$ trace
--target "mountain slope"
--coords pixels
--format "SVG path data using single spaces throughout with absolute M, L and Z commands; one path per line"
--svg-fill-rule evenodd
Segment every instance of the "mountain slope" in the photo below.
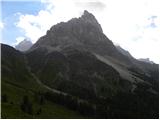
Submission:
M 3 45 L 1 45 L 2 59 L 2 77 L 4 81 L 9 83 L 13 84 L 17 83 L 16 84 L 21 86 L 21 85 L 26 88 L 32 88 L 37 89 L 38 85 L 36 86 L 32 86 L 37 84 L 33 82 L 35 81 L 34 80 L 30 74 L 26 67 L 25 60 L 25 56 L 21 53 L 13 48 L 9 46 L 1 44 Z
M 39 51 L 38 57 L 35 51 L 33 51 L 27 54 L 28 59 L 32 69 L 43 83 L 53 88 L 54 88 L 82 97 L 91 97 L 95 96 L 99 94 L 98 96 L 108 96 L 109 92 L 107 95 L 107 89 L 111 90 L 113 95 L 119 88 L 120 91 L 121 87 L 122 86 L 118 86 L 119 81 L 120 77 L 117 71 L 116 71 L 111 67 L 98 60 L 95 56 L 85 51 L 81 51 L 74 49 L 68 48 L 61 52 L 54 51 L 49 53 L 41 52 Z M 33 61 L 33 59 L 39 58 L 39 61 L 36 61 L 36 65 Z M 76 89 L 73 91 L 74 87 Z M 39 57 L 42 56 L 44 57 Z
M 33 76 L 28 69 L 28 67 L 25 60 L 25 56 L 22 53 L 7 45 L 1 44 L 1 55 L 2 60 L 1 67 L 2 74 L 1 79 L 1 108 L 1 114 L 2 118 L 54 118 L 82 118 L 84 117 L 77 112 L 76 112 L 56 103 L 48 101 L 48 100 L 44 98 L 42 100 L 43 93 L 47 92 L 49 90 L 44 87 L 44 86 L 39 84 Z M 24 111 L 21 107 L 23 100 L 27 95 L 28 101 L 31 105 L 31 107 L 28 111 Z M 28 108 L 28 105 L 26 105 L 25 108 Z

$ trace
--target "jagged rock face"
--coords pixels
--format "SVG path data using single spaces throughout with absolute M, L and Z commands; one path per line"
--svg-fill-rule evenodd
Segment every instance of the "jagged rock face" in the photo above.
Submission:
M 33 47 L 34 49 L 35 45 L 37 47 L 43 45 L 56 47 L 57 46 L 61 46 L 59 47 L 63 48 L 67 46 L 77 45 L 78 46 L 93 44 L 95 44 L 99 41 L 104 41 L 104 39 L 108 39 L 103 35 L 102 36 L 102 31 L 101 27 L 98 23 L 94 16 L 86 11 L 85 11 L 81 18 L 76 18 L 72 19 L 66 23 L 62 22 L 52 27 L 47 33 L 47 35 L 42 37 Z
M 22 51 L 26 51 L 30 49 L 32 45 L 33 45 L 31 41 L 25 39 L 17 45 L 15 47 L 17 50 Z
M 84 13 L 80 19 L 84 21 L 85 23 L 89 23 L 96 27 L 100 32 L 103 32 L 102 29 L 100 25 L 96 19 L 92 14 L 85 10 Z

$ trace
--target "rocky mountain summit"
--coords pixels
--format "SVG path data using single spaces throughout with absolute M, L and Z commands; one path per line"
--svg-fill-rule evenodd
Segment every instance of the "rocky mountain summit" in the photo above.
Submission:
M 98 23 L 94 16 L 90 13 L 86 11 L 85 11 L 83 15 L 79 18 L 74 18 L 70 20 L 66 23 L 62 22 L 52 27 L 51 28 L 51 29 L 47 31 L 47 34 L 39 39 L 39 41 L 31 48 L 33 49 L 42 45 L 44 46 L 57 47 L 64 49 L 63 48 L 63 47 L 75 45 L 80 47 L 82 43 L 83 45 L 87 43 L 84 42 L 87 42 L 92 43 L 92 44 L 98 40 L 104 40 L 99 38 L 105 36 L 97 36 L 97 38 L 93 38 L 94 34 L 95 33 L 100 34 L 98 33 L 102 33 L 102 31 L 101 27 Z M 89 38 L 92 37 L 91 39 Z M 90 40 L 93 39 L 92 41 Z M 89 31 L 89 35 L 88 33 Z M 87 32 L 87 36 L 86 34 Z M 88 36 L 88 40 L 87 38 Z M 85 38 L 82 38 L 83 37 Z M 89 40 L 91 41 L 88 41 Z

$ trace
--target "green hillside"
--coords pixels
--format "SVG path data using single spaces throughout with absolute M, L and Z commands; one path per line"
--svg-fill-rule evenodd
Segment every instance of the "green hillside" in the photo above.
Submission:
M 31 91 L 8 83 L 3 83 L 2 81 L 2 93 L 3 99 L 5 95 L 6 96 L 6 100 L 2 101 L 2 118 L 84 118 L 78 113 L 68 109 L 63 106 L 55 104 L 55 103 L 44 100 L 44 103 L 41 103 L 37 102 L 36 98 L 36 94 L 35 93 Z M 32 113 L 27 113 L 22 111 L 21 108 L 21 104 L 23 101 L 23 97 L 27 95 L 30 102 L 32 105 Z
M 1 110 L 1 114 L 2 118 L 83 118 L 79 113 L 69 109 L 61 105 L 56 104 L 45 99 L 41 94 L 48 91 L 48 90 L 39 84 L 37 82 L 33 76 L 29 71 L 26 66 L 25 61 L 23 54 L 19 52 L 8 46 L 2 46 L 2 72 L 1 87 L 2 95 Z

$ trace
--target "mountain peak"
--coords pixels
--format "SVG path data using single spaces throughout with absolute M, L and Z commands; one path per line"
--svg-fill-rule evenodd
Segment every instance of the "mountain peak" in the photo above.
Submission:
M 44 46 L 48 48 L 48 47 L 55 48 L 58 46 L 59 48 L 63 48 L 67 46 L 76 46 L 74 45 L 81 46 L 92 45 L 96 45 L 98 44 L 97 42 L 101 41 L 110 42 L 107 37 L 104 36 L 101 26 L 96 19 L 94 15 L 90 13 L 86 10 L 84 10 L 84 12 L 82 16 L 78 18 L 73 18 L 70 20 L 66 22 L 62 22 L 55 25 L 50 28 L 50 30 L 48 30 L 46 35 L 40 38 L 38 41 L 31 49 L 33 49 L 40 46 Z
M 87 10 L 84 10 L 83 15 L 81 17 L 82 19 L 87 20 L 97 21 L 93 14 L 88 12 Z
M 94 15 L 86 10 L 84 10 L 83 15 L 88 16 L 88 15 L 92 15 L 92 16 Z
M 84 10 L 83 15 L 79 18 L 82 20 L 86 23 L 89 23 L 95 26 L 102 32 L 103 32 L 101 26 L 96 19 L 94 15 L 86 10 Z

